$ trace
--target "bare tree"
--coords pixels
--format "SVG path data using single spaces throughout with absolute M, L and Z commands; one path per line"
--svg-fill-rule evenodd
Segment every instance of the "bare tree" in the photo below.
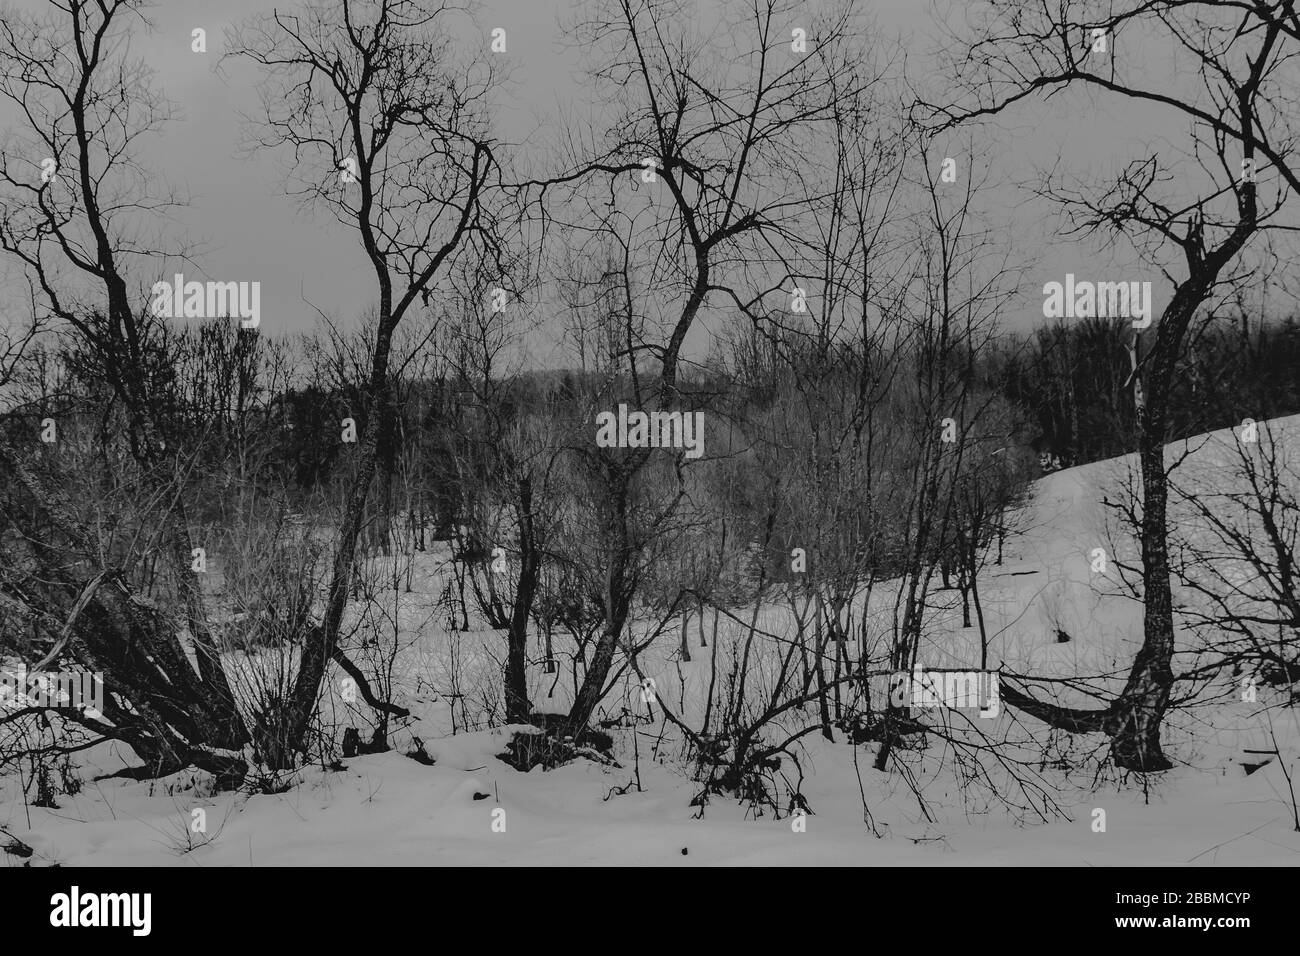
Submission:
M 304 4 L 294 13 L 276 13 L 251 20 L 230 37 L 230 56 L 250 60 L 263 71 L 262 98 L 264 113 L 256 146 L 292 154 L 292 191 L 307 205 L 324 209 L 355 231 L 375 281 L 378 320 L 365 389 L 366 420 L 357 444 L 355 469 L 338 533 L 327 600 L 318 633 L 304 648 L 293 693 L 281 727 L 267 730 L 281 740 L 283 764 L 301 748 L 329 660 L 334 657 L 368 496 L 378 469 L 381 423 L 392 414 L 390 355 L 393 333 L 406 314 L 435 289 L 459 255 L 491 257 L 495 248 L 486 198 L 497 169 L 486 113 L 496 74 L 489 58 L 455 55 L 453 6 L 425 0 L 381 0 L 377 3 L 332 0 Z
M 457 487 L 467 515 L 466 540 L 461 542 L 462 554 L 474 553 L 464 566 L 479 608 L 490 625 L 506 629 L 507 652 L 504 673 L 504 693 L 507 721 L 528 722 L 532 709 L 528 691 L 527 641 L 550 534 L 558 467 L 564 451 L 558 410 L 546 385 L 520 373 L 529 328 L 526 308 L 487 312 L 474 307 L 489 291 L 482 275 L 472 274 L 457 280 L 464 284 L 463 308 L 449 334 L 448 347 L 459 393 L 460 413 L 452 431 L 461 454 L 456 456 Z M 511 283 L 517 290 L 525 284 L 518 277 Z
M 30 553 L 29 573 L 54 559 L 56 541 L 69 553 L 57 587 L 43 595 L 51 607 L 33 607 L 11 586 L 10 595 L 56 639 L 46 661 L 65 652 L 89 667 L 103 671 L 119 696 L 106 722 L 77 717 L 98 732 L 128 740 L 154 772 L 167 772 L 191 762 L 217 770 L 225 778 L 242 776 L 244 761 L 228 753 L 249 740 L 208 627 L 202 592 L 190 566 L 192 547 L 181 491 L 185 452 L 172 447 L 155 382 L 169 361 L 166 329 L 134 304 L 131 270 L 142 258 L 162 252 L 137 236 L 142 227 L 178 201 L 161 190 L 139 162 L 140 145 L 169 119 L 170 108 L 152 84 L 148 65 L 129 56 L 130 32 L 146 25 L 145 4 L 132 0 L 91 3 L 51 3 L 44 16 L 13 13 L 0 22 L 0 95 L 16 108 L 18 124 L 0 153 L 0 247 L 24 269 L 34 288 L 33 303 L 38 321 L 55 320 L 78 336 L 124 412 L 129 448 L 151 487 L 174 587 L 179 594 L 197 662 L 191 664 L 164 615 L 139 603 L 119 566 L 104 563 L 92 534 L 57 487 L 13 450 L 0 447 L 0 467 L 11 487 L 27 498 L 17 512 L 47 523 L 49 546 Z M 126 643 L 141 650 L 139 658 L 122 651 Z
M 1280 424 L 1250 422 L 1233 430 L 1228 472 L 1233 479 L 1229 490 L 1223 490 L 1222 473 L 1216 470 L 1202 475 L 1189 474 L 1171 486 L 1176 508 L 1197 517 L 1197 522 L 1181 522 L 1172 537 L 1176 544 L 1175 580 L 1203 602 L 1180 608 L 1189 628 L 1204 636 L 1200 664 L 1184 676 L 1194 679 L 1219 673 L 1228 668 L 1241 680 L 1286 685 L 1300 679 L 1300 470 L 1287 446 L 1288 429 Z M 1217 441 L 1205 451 L 1218 450 Z
M 1055 707 L 1008 688 L 1007 701 L 1058 727 L 1073 731 L 1105 731 L 1111 738 L 1116 766 L 1146 773 L 1172 766 L 1161 747 L 1160 727 L 1172 694 L 1175 639 L 1168 547 L 1168 472 L 1165 460 L 1172 380 L 1197 310 L 1249 271 L 1242 254 L 1254 237 L 1286 226 L 1278 216 L 1300 179 L 1295 148 L 1294 57 L 1300 36 L 1295 0 L 1223 4 L 1182 0 L 1135 0 L 1107 6 L 1081 0 L 1031 6 L 998 0 L 978 32 L 948 66 L 964 94 L 957 102 L 933 108 L 938 128 L 1006 113 L 1034 98 L 1045 98 L 1067 88 L 1085 88 L 1107 99 L 1166 109 L 1186 130 L 1179 161 L 1156 154 L 1132 156 L 1111 180 L 1083 188 L 1053 178 L 1046 190 L 1072 215 L 1079 232 L 1127 238 L 1175 287 L 1146 348 L 1136 348 L 1132 377 L 1142 477 L 1141 543 L 1144 584 L 1144 638 L 1121 693 L 1107 708 L 1091 711 Z M 1143 54 L 1129 55 L 1129 42 L 1151 49 L 1184 50 L 1196 62 L 1196 71 L 1150 72 Z
M 574 26 L 575 39 L 593 52 L 592 79 L 615 106 L 603 142 L 568 142 L 571 170 L 528 186 L 546 216 L 565 219 L 571 235 L 610 233 L 632 247 L 642 289 L 652 293 L 634 302 L 623 296 L 619 342 L 629 400 L 646 409 L 666 410 L 681 401 L 682 345 L 711 296 L 739 303 L 756 298 L 742 292 L 741 263 L 802 213 L 805 197 L 792 176 L 806 133 L 831 119 L 836 93 L 851 93 L 857 68 L 848 55 L 851 15 L 840 9 L 809 24 L 807 50 L 795 51 L 787 26 L 800 6 L 787 0 L 763 0 L 747 9 L 728 6 L 724 12 L 725 30 L 702 38 L 675 0 L 621 0 L 598 8 Z M 632 489 L 652 450 L 646 448 L 599 456 L 591 464 L 603 474 L 605 539 L 608 562 L 605 621 L 586 676 L 569 715 L 571 729 L 585 726 L 601 697 L 631 606 L 646 529 L 661 527 L 675 506 L 672 495 L 637 530 Z

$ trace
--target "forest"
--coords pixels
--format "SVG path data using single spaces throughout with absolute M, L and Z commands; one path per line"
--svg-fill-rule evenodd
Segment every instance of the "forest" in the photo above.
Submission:
M 302 792 L 354 765 L 433 775 L 491 800 L 455 826 L 495 833 L 502 781 L 538 800 L 543 776 L 624 801 L 657 787 L 694 820 L 735 807 L 745 820 L 805 820 L 840 804 L 839 825 L 881 838 L 904 818 L 928 834 L 964 811 L 1044 824 L 1087 817 L 1100 785 L 1128 799 L 1166 785 L 1188 795 L 1262 751 L 1272 783 L 1280 840 L 1295 846 L 1296 683 L 1300 676 L 1299 322 L 1293 310 L 1297 120 L 1293 95 L 1300 22 L 1292 0 L 1027 4 L 991 0 L 951 29 L 927 72 L 911 68 L 854 2 L 617 0 L 565 5 L 563 32 L 582 57 L 590 118 L 555 113 L 527 146 L 499 125 L 522 80 L 508 56 L 527 40 L 460 5 L 422 0 L 311 0 L 233 20 L 222 35 L 165 40 L 214 61 L 225 82 L 255 92 L 258 108 L 241 119 L 248 154 L 274 161 L 273 189 L 345 246 L 367 306 L 357 314 L 313 304 L 310 322 L 286 323 L 250 274 L 209 276 L 158 142 L 179 113 L 140 50 L 156 10 L 141 0 L 28 2 L 5 8 L 0 38 L 0 281 L 0 664 L 13 673 L 93 676 L 100 696 L 10 691 L 0 713 L 0 842 L 44 854 L 32 810 L 89 801 L 88 781 L 167 788 L 150 813 L 178 824 L 183 853 L 219 839 L 185 826 L 192 807 Z M 1030 186 L 997 174 L 1001 122 L 1059 98 L 1098 109 L 1155 108 L 1168 117 L 1172 146 L 1116 140 L 1092 162 L 1062 149 Z M 1017 233 L 1015 187 L 1059 217 L 1066 267 L 1041 266 Z M 891 692 L 901 674 L 966 674 L 996 708 Z M 1200 71 L 1153 67 L 1143 44 L 1192 55 Z M 1095 305 L 1075 314 L 1075 275 L 1098 279 Z M 273 262 L 263 277 L 304 281 Z

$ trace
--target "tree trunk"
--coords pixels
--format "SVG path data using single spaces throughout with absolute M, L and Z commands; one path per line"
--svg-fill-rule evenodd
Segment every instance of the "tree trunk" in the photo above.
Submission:
M 823 736 L 829 741 L 834 742 L 829 704 L 829 695 L 823 667 L 824 654 L 827 641 L 822 614 L 822 600 L 819 592 L 815 597 L 814 620 L 814 644 L 813 665 L 818 692 L 819 714 Z
M 507 636 L 508 648 L 505 678 L 505 694 L 507 718 L 512 723 L 527 722 L 532 710 L 528 695 L 526 665 L 527 633 L 537 586 L 540 564 L 536 543 L 532 509 L 532 489 L 530 477 L 524 476 L 518 482 L 520 514 L 519 533 L 521 564 Z
M 604 692 L 604 684 L 612 665 L 615 648 L 621 635 L 626 616 L 624 612 L 608 622 L 603 627 L 594 652 L 566 721 L 566 732 L 575 738 L 587 725 Z
M 280 728 L 267 728 L 279 739 L 264 741 L 269 750 L 267 756 L 271 766 L 281 768 L 292 766 L 293 754 L 302 751 L 328 663 L 333 656 L 347 602 L 357 545 L 365 516 L 370 487 L 378 466 L 378 448 L 382 412 L 388 401 L 387 367 L 393 327 L 390 297 L 381 295 L 380 318 L 369 388 L 371 406 L 359 446 L 357 469 L 350 487 L 334 553 L 331 580 L 323 620 L 315 638 L 304 644 L 295 681 L 284 713 L 278 717 Z
M 1167 513 L 1168 483 L 1164 460 L 1166 390 L 1159 381 L 1161 368 L 1172 365 L 1172 357 L 1152 371 L 1153 387 L 1144 407 L 1139 405 L 1140 448 L 1139 454 L 1142 476 L 1143 505 L 1140 532 L 1143 569 L 1144 642 L 1134 660 L 1124 692 L 1116 704 L 1117 725 L 1112 742 L 1112 755 L 1118 767 L 1144 772 L 1169 769 L 1173 766 L 1163 752 L 1160 739 L 1160 727 L 1173 688 L 1172 662 L 1174 643 L 1171 591 L 1167 542 Z
M 576 695 L 566 722 L 567 731 L 575 736 L 585 728 L 603 694 L 617 644 L 621 637 L 630 610 L 631 592 L 634 585 L 629 579 L 631 554 L 627 526 L 627 487 L 623 484 L 614 489 L 611 500 L 614 547 L 606 577 L 605 596 L 605 619 L 591 659 L 587 665 L 581 686 Z
M 1143 499 L 1140 533 L 1143 568 L 1144 643 L 1135 658 L 1123 693 L 1115 703 L 1106 725 L 1113 736 L 1112 752 L 1117 767 L 1143 772 L 1161 771 L 1173 767 L 1161 747 L 1160 727 L 1172 693 L 1174 636 L 1167 536 L 1168 477 L 1164 461 L 1169 390 L 1185 332 L 1217 273 L 1217 269 L 1196 274 L 1178 287 L 1158 326 L 1144 392 L 1140 375 L 1134 375 Z

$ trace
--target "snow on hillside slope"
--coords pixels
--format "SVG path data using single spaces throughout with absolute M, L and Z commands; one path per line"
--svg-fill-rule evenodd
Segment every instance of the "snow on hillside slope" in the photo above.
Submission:
M 1248 776 L 1241 767 L 1241 749 L 1274 745 L 1258 714 L 1275 690 L 1261 687 L 1258 705 L 1223 693 L 1172 719 L 1164 737 L 1179 767 L 1152 783 L 1149 791 L 1110 776 L 1031 766 L 1032 777 L 1057 809 L 1045 822 L 988 794 L 961 790 L 950 753 L 941 745 L 908 758 L 923 791 L 919 800 L 899 774 L 871 770 L 872 746 L 857 749 L 810 734 L 801 741 L 802 791 L 812 809 L 802 833 L 788 819 L 758 818 L 739 802 L 715 797 L 701 815 L 689 802 L 696 791 L 670 734 L 654 756 L 659 724 L 614 729 L 621 768 L 581 761 L 550 772 L 520 773 L 496 758 L 510 737 L 508 727 L 450 732 L 482 721 L 469 700 L 476 682 L 491 681 L 503 648 L 492 632 L 448 633 L 434 609 L 437 571 L 427 557 L 413 593 L 398 598 L 404 638 L 410 639 L 397 687 L 418 718 L 393 739 L 400 752 L 418 735 L 435 761 L 430 767 L 395 752 L 349 759 L 344 770 L 307 769 L 281 794 L 211 794 L 203 774 L 183 773 L 159 782 L 88 781 L 132 762 L 112 743 L 75 756 L 87 783 L 77 795 L 59 794 L 57 810 L 27 806 L 17 777 L 0 778 L 0 827 L 37 849 L 34 863 L 194 866 L 393 864 L 924 865 L 1295 865 L 1300 859 L 1300 834 L 1294 833 L 1289 785 L 1277 760 Z M 1109 674 L 1112 685 L 1121 682 L 1141 638 L 1141 605 L 1127 592 L 1117 564 L 1133 561 L 1134 544 L 1102 502 L 1120 500 L 1135 467 L 1131 456 L 1058 472 L 1039 480 L 998 565 L 990 565 L 981 579 L 990 644 L 990 666 L 1037 677 Z M 976 666 L 980 647 L 975 629 L 963 629 L 955 596 L 937 593 L 921 657 L 927 666 Z M 1236 435 L 1226 430 L 1169 446 L 1170 460 L 1190 450 L 1175 479 L 1185 487 L 1223 489 L 1233 476 Z M 706 653 L 687 664 L 675 660 L 676 635 L 670 632 L 645 656 L 644 667 L 659 681 L 659 692 L 689 713 L 707 680 Z M 530 676 L 538 709 L 562 711 L 571 695 L 571 676 L 545 674 L 538 666 Z M 1273 731 L 1288 767 L 1298 771 L 1296 710 L 1275 712 Z M 1300 416 L 1270 423 L 1281 446 L 1300 455 Z M 1004 712 L 995 731 L 1006 736 L 1043 729 Z M 1179 534 L 1197 535 L 1192 514 L 1176 500 L 1171 511 Z M 765 606 L 760 617 L 766 629 L 789 627 L 788 612 Z M 893 596 L 887 586 L 874 591 L 870 613 L 886 618 Z M 622 698 L 606 701 L 607 714 L 636 699 L 631 678 Z M 448 687 L 457 668 L 468 671 L 459 699 Z M 1093 810 L 1106 810 L 1106 832 L 1093 832 Z M 325 710 L 346 716 L 336 694 Z M 1096 548 L 1104 551 L 1106 570 L 1096 570 Z M 201 810 L 207 832 L 193 832 Z

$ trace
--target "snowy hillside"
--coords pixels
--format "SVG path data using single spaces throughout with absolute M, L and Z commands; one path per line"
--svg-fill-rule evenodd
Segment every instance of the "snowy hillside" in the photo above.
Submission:
M 1040 743 L 1054 736 L 1038 723 L 1006 709 L 995 720 L 952 727 L 953 740 L 996 742 L 998 757 L 979 769 L 934 735 L 902 760 L 907 772 L 873 770 L 874 743 L 850 746 L 841 727 L 832 743 L 814 732 L 801 736 L 772 778 L 805 800 L 810 814 L 777 814 L 735 796 L 713 795 L 700 807 L 682 734 L 647 702 L 631 670 L 596 714 L 613 739 L 612 760 L 578 759 L 556 769 L 521 773 L 498 758 L 520 727 L 489 727 L 479 695 L 499 680 L 502 639 L 489 630 L 450 633 L 435 598 L 448 581 L 445 554 L 420 554 L 411 593 L 398 592 L 393 608 L 402 638 L 392 697 L 415 713 L 391 729 L 392 752 L 346 758 L 337 768 L 308 767 L 256 792 L 214 793 L 204 773 L 188 771 L 158 781 L 94 780 L 134 761 L 115 743 L 74 754 L 69 772 L 82 783 L 61 788 L 52 807 L 32 806 L 30 779 L 15 772 L 0 780 L 0 829 L 35 850 L 32 863 L 73 865 L 468 864 L 769 864 L 1294 865 L 1299 852 L 1288 773 L 1300 772 L 1296 710 L 1262 710 L 1290 693 L 1289 687 L 1260 684 L 1256 701 L 1245 701 L 1233 683 L 1189 685 L 1187 706 L 1170 716 L 1164 738 L 1179 767 L 1143 785 L 1088 762 L 1105 738 L 1058 735 L 1059 761 L 1048 760 Z M 1039 480 L 1006 541 L 1002 563 L 988 562 L 980 580 L 991 668 L 1028 678 L 1087 678 L 1061 696 L 1087 707 L 1081 688 L 1116 689 L 1141 638 L 1141 605 L 1128 593 L 1120 566 L 1133 561 L 1134 543 L 1103 502 L 1121 500 L 1134 462 L 1118 459 L 1058 472 Z M 679 634 L 667 630 L 638 659 L 642 671 L 677 715 L 691 725 L 705 705 L 711 655 L 737 652 L 754 609 L 733 607 L 689 662 L 680 659 Z M 1237 488 L 1239 436 L 1226 430 L 1169 447 L 1170 460 L 1189 452 L 1174 476 L 1183 491 Z M 929 667 L 977 667 L 980 650 L 977 628 L 963 628 L 956 593 L 933 593 L 920 659 Z M 563 712 L 573 696 L 572 674 L 548 673 L 538 658 L 530 667 L 530 691 L 539 711 Z M 364 726 L 366 710 L 337 678 L 323 712 L 339 726 Z M 285 663 L 266 652 L 230 655 L 226 667 L 242 684 Z M 1182 498 L 1174 504 L 1179 541 L 1205 541 L 1204 515 Z M 1271 423 L 1270 434 L 1285 455 L 1300 456 L 1300 416 Z M 896 594 L 886 582 L 856 612 L 871 621 L 887 622 Z M 791 612 L 774 602 L 759 609 L 760 632 L 779 635 L 794 628 Z M 1213 653 L 1201 634 L 1185 631 L 1179 663 L 1189 669 Z M 1182 588 L 1178 597 L 1195 616 L 1199 595 Z M 781 642 L 768 641 L 760 651 L 774 667 Z M 1245 751 L 1275 749 L 1274 759 L 1252 757 Z M 1227 522 L 1235 521 L 1226 502 L 1215 510 Z M 1242 764 L 1266 763 L 1248 775 Z

